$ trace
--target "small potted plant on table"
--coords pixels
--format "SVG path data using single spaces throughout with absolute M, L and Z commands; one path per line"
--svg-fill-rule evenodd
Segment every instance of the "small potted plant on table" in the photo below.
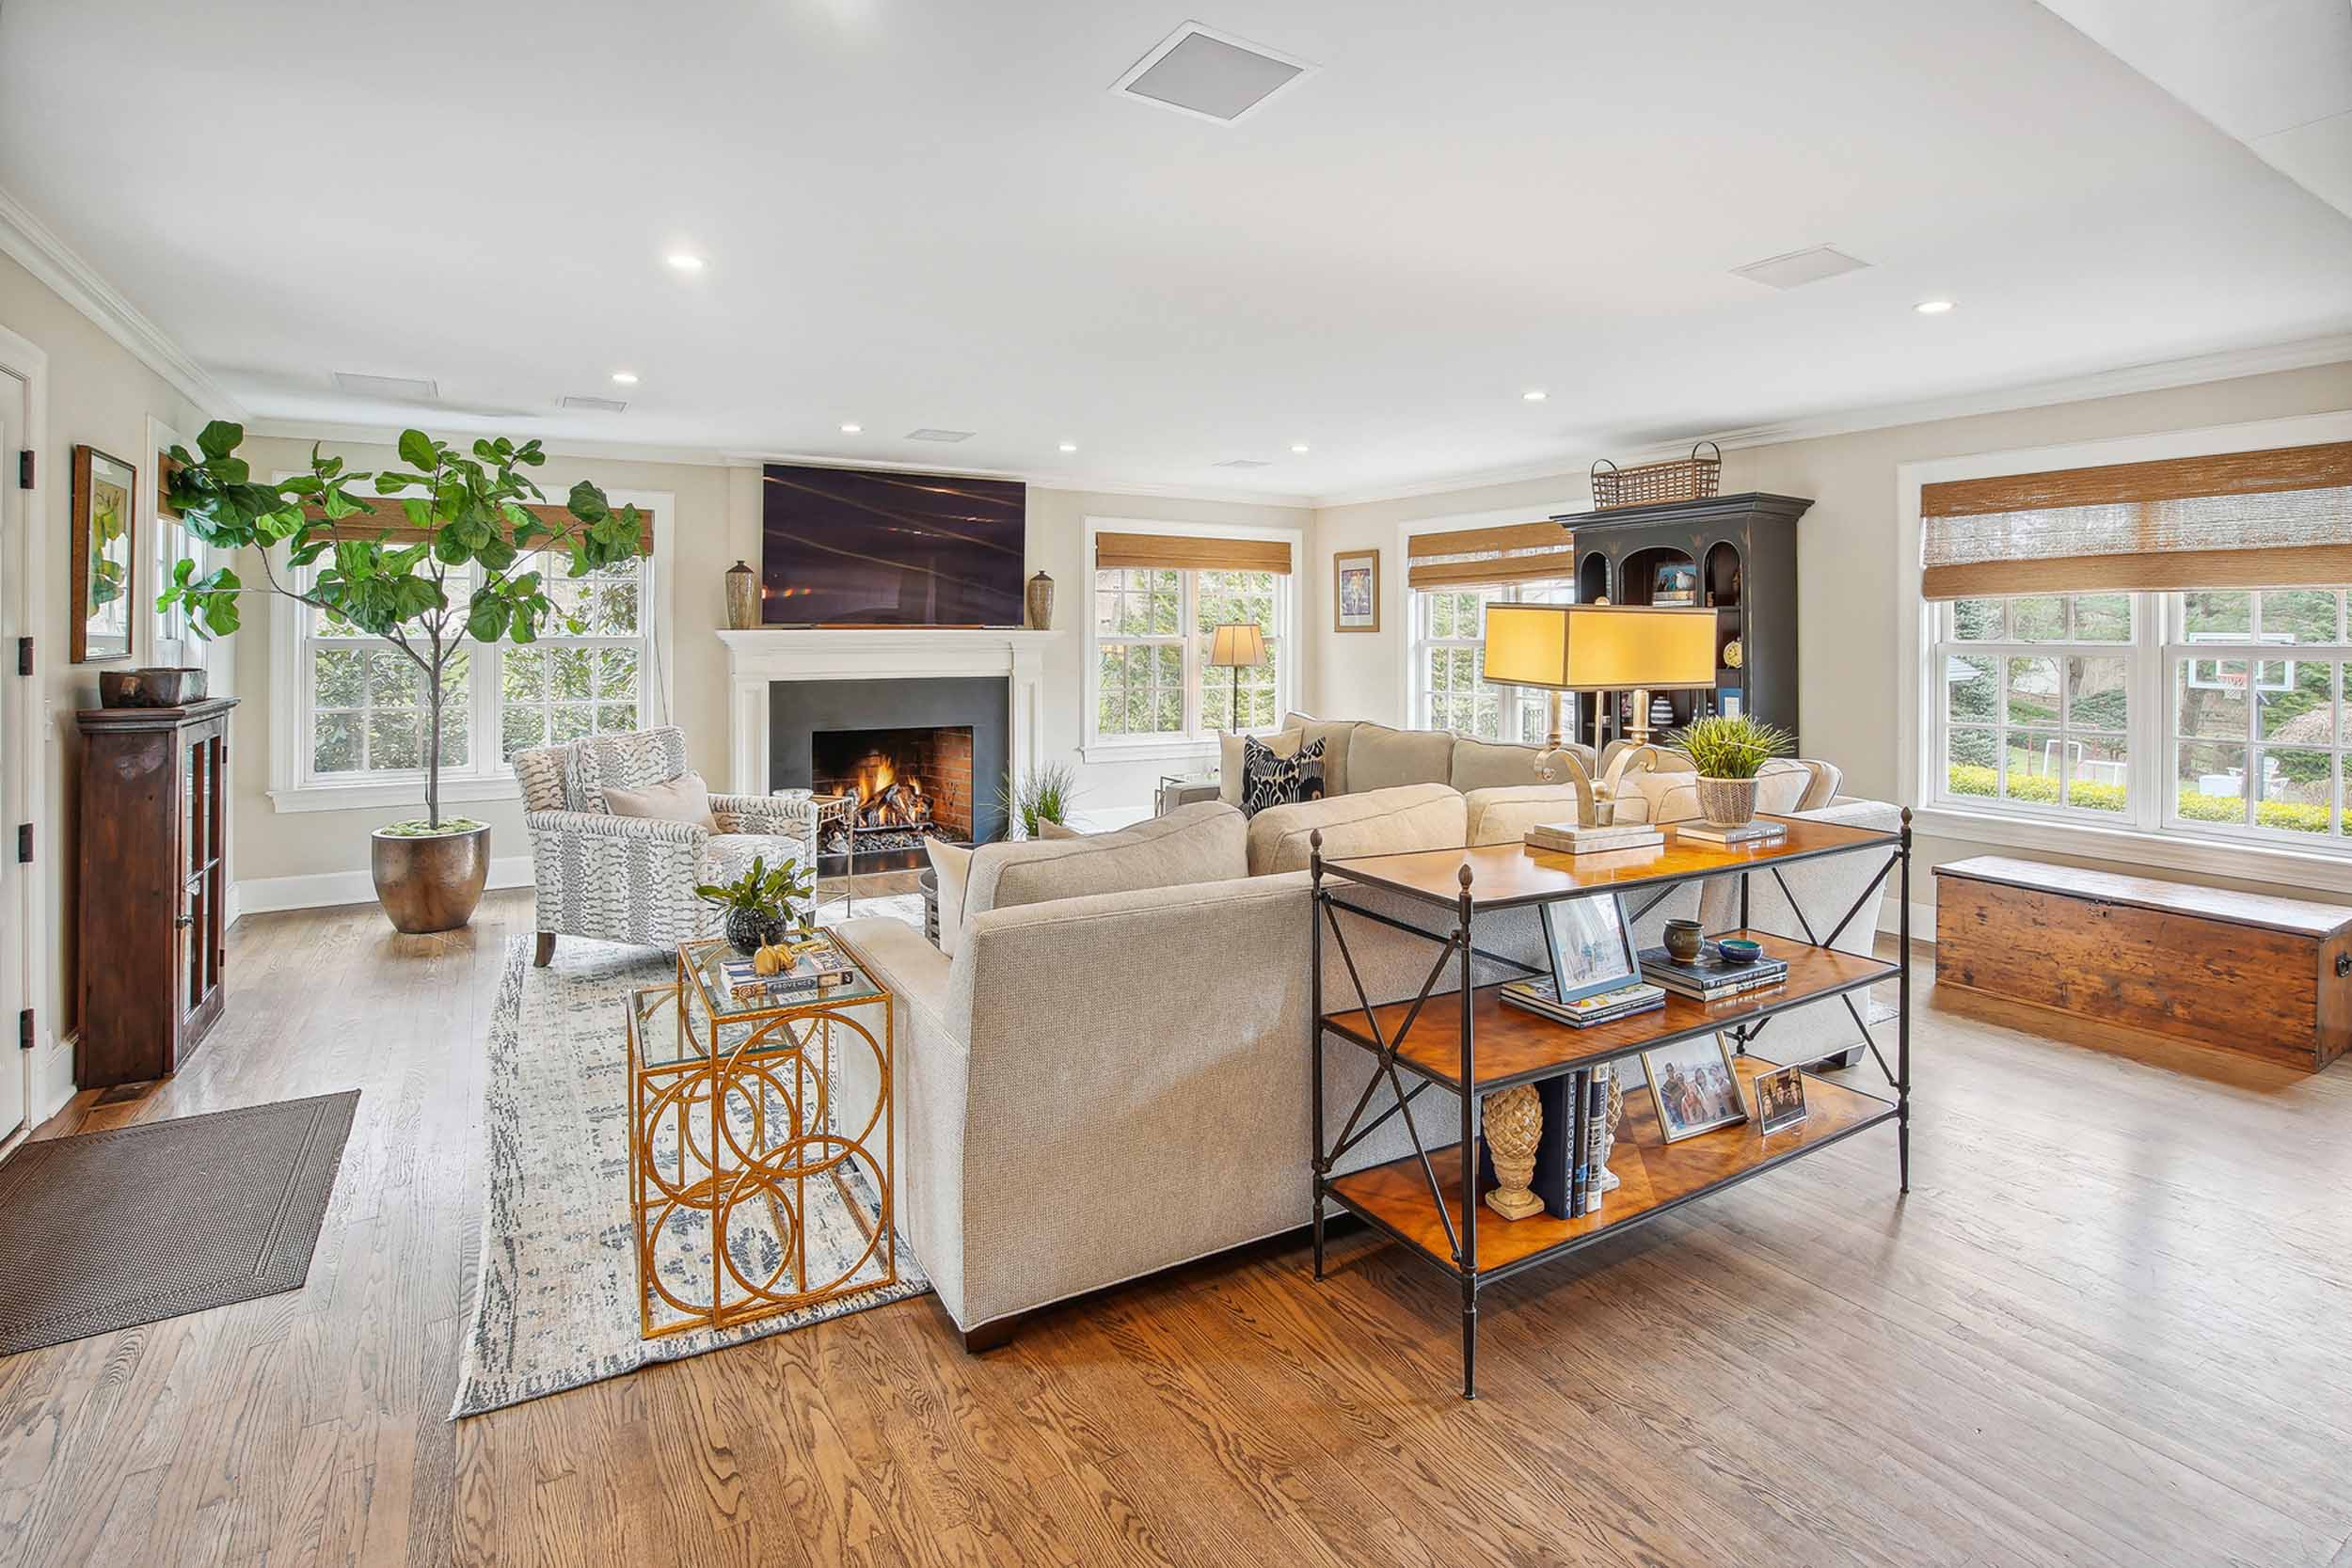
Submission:
M 731 883 L 701 885 L 695 890 L 700 897 L 724 911 L 723 928 L 726 938 L 739 953 L 748 957 L 783 941 L 788 929 L 796 929 L 803 939 L 813 933 L 813 922 L 793 911 L 794 901 L 812 896 L 816 886 L 815 871 L 787 859 L 771 871 L 755 856 L 747 873 Z
M 1696 720 L 1668 736 L 1666 744 L 1689 756 L 1697 770 L 1696 793 L 1704 820 L 1712 827 L 1742 827 L 1755 818 L 1758 774 L 1767 761 L 1792 754 L 1794 738 L 1777 726 L 1742 715 L 1737 718 L 1715 716 Z

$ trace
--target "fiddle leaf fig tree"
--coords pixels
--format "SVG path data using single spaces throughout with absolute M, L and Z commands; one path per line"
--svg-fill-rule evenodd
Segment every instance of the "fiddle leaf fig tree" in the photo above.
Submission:
M 634 505 L 612 509 L 602 490 L 585 480 L 572 486 L 560 523 L 550 524 L 531 507 L 545 496 L 526 471 L 546 462 L 538 440 L 476 439 L 468 454 L 413 429 L 401 434 L 397 450 L 405 467 L 360 474 L 313 447 L 308 471 L 276 483 L 256 482 L 236 451 L 245 438 L 241 425 L 216 420 L 203 428 L 196 454 L 175 445 L 167 496 L 186 530 L 220 551 L 251 549 L 264 581 L 248 587 L 229 565 L 199 574 L 191 560 L 179 561 L 157 606 L 182 605 L 199 637 L 228 636 L 239 629 L 242 594 L 273 593 L 389 642 L 420 670 L 428 710 L 423 741 L 426 817 L 405 828 L 431 832 L 463 831 L 440 815 L 441 717 L 452 664 L 468 641 L 532 643 L 542 625 L 561 616 L 535 562 L 564 550 L 574 578 L 626 562 L 639 552 L 643 520 Z M 396 515 L 356 495 L 361 485 L 398 499 Z

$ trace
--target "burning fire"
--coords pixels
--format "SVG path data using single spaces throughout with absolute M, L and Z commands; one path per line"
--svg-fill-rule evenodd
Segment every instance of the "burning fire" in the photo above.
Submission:
M 919 780 L 910 776 L 900 780 L 888 758 L 875 758 L 870 765 L 861 767 L 853 787 L 858 801 L 856 825 L 870 828 L 919 828 L 930 823 L 932 812 L 931 803 Z

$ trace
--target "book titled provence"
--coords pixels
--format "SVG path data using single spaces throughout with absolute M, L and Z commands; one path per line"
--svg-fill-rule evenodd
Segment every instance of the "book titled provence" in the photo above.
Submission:
M 787 968 L 773 975 L 758 974 L 753 958 L 727 958 L 721 962 L 721 974 L 730 995 L 738 1001 L 773 1000 L 814 993 L 826 987 L 849 983 L 855 978 L 855 971 L 835 948 L 828 944 L 799 953 Z

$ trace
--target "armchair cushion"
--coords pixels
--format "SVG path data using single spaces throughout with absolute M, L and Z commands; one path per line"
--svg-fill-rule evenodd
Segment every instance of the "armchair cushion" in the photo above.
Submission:
M 668 726 L 632 734 L 595 736 L 569 746 L 568 808 L 584 811 L 609 811 L 603 793 L 609 787 L 638 789 L 677 778 L 687 770 L 684 731 L 676 726 Z
M 691 770 L 677 778 L 635 790 L 608 785 L 601 793 L 608 811 L 615 816 L 662 819 L 689 823 L 714 832 L 719 831 L 707 784 L 700 774 Z

